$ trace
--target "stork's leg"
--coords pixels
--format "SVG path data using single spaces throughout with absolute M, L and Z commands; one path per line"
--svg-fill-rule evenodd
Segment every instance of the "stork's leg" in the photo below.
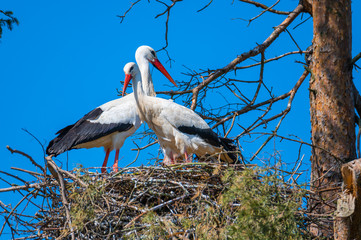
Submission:
M 174 164 L 174 158 L 172 152 L 168 153 L 164 153 L 164 158 L 162 163 L 165 165 L 169 165 Z
M 176 163 L 175 158 L 173 153 L 171 153 L 171 157 L 170 160 L 171 164 L 175 164 Z
M 110 153 L 110 149 L 108 149 L 107 148 L 105 157 L 101 170 L 101 172 L 104 173 L 106 172 L 106 167 L 108 159 Z
M 118 167 L 119 153 L 120 150 L 118 149 L 116 149 L 115 158 L 114 162 L 113 169 L 114 172 L 118 172 Z
M 162 163 L 165 165 L 171 165 L 172 163 L 171 157 L 170 159 L 167 155 L 164 155 L 164 157 Z
M 186 150 L 184 154 L 185 156 L 185 162 L 188 163 L 192 162 L 192 156 L 187 154 Z

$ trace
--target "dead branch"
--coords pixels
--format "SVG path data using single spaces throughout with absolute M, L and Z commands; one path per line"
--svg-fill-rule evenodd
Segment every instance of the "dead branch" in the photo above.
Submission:
M 120 23 L 121 23 L 123 22 L 125 17 L 126 17 L 127 13 L 130 12 L 130 11 L 134 6 L 135 5 L 141 1 L 142 0 L 137 0 L 133 3 L 132 3 L 130 7 L 126 10 L 122 16 L 118 15 L 117 17 L 121 18 L 120 19 Z
M 55 164 L 51 158 L 52 157 L 46 157 L 47 163 L 50 166 L 48 170 L 53 169 L 53 173 L 52 171 L 53 176 L 57 179 L 58 183 L 59 183 L 62 200 L 63 202 L 67 220 L 66 223 L 68 224 L 71 234 L 71 236 L 72 240 L 75 240 L 74 230 L 73 228 L 69 210 L 70 209 L 68 199 L 67 201 L 65 186 L 64 178 L 60 172 L 60 168 Z M 56 174 L 56 178 L 54 175 Z M 85 183 L 82 184 L 85 185 Z
M 207 8 L 213 1 L 214 0 L 210 0 L 210 2 L 206 5 L 200 9 L 196 11 L 199 12 L 200 12 Z
M 291 109 L 291 106 L 296 93 L 298 89 L 301 85 L 305 79 L 308 75 L 308 71 L 306 69 L 294 87 L 290 92 L 290 97 L 287 106 L 287 108 L 283 111 L 282 116 L 279 122 L 272 133 L 276 134 L 282 122 Z M 270 135 L 267 139 L 259 148 L 251 158 L 250 160 L 251 162 L 266 145 L 275 135 Z
M 39 176 L 43 176 L 43 174 L 27 170 L 15 167 L 11 167 L 11 169 L 27 173 L 35 177 Z
M 301 79 L 300 78 L 292 90 L 286 93 L 274 98 L 269 99 L 263 102 L 253 105 L 246 105 L 248 106 L 238 111 L 234 112 L 234 114 L 236 114 L 240 115 L 246 113 L 250 111 L 266 105 L 272 103 L 282 100 L 288 97 L 293 93 L 293 89 L 297 88 L 297 89 L 299 88 L 298 84 L 301 84 L 304 81 Z M 223 123 L 231 119 L 233 117 L 231 116 L 227 116 L 216 123 L 213 127 L 214 128 Z M 301 83 L 299 81 L 301 80 Z
M 270 36 L 260 45 L 247 52 L 242 54 L 239 56 L 226 66 L 218 70 L 212 74 L 206 79 L 191 91 L 193 92 L 191 109 L 193 110 L 197 107 L 197 103 L 199 91 L 205 87 L 219 77 L 225 74 L 234 69 L 234 67 L 243 61 L 249 58 L 257 55 L 265 50 L 268 46 L 272 44 L 275 39 L 284 31 L 303 10 L 303 5 L 298 5 L 279 26 L 277 26 Z
M 157 17 L 154 18 L 157 18 L 165 14 L 167 14 L 167 18 L 165 22 L 165 46 L 164 46 L 159 50 L 157 51 L 165 50 L 168 46 L 168 30 L 170 13 L 171 9 L 175 6 L 176 3 L 181 1 L 183 0 L 173 0 L 171 5 L 168 5 L 162 1 L 158 0 L 154 0 L 156 1 L 160 3 L 161 3 L 166 6 L 166 10 L 163 12 L 155 16 Z
M 22 155 L 28 158 L 34 166 L 38 167 L 40 170 L 44 172 L 44 168 L 43 168 L 33 160 L 33 158 L 27 154 L 21 151 L 13 149 L 7 145 L 6 147 L 12 154 L 15 153 Z
M 267 59 L 263 62 L 266 63 L 273 61 L 278 60 L 286 56 L 297 54 L 304 53 L 308 53 L 308 51 L 291 51 L 293 52 L 289 52 L 273 58 Z M 235 68 L 236 70 L 249 68 L 260 65 L 262 63 L 260 62 L 253 64 L 250 65 L 237 67 Z
M 19 186 L 12 186 L 14 187 L 4 188 L 0 189 L 0 192 L 6 192 L 20 190 L 24 190 L 34 188 L 38 189 L 39 188 L 46 185 L 46 183 L 41 183 L 43 184 L 37 183 L 33 183 L 35 184 L 31 184 Z
M 359 53 L 352 59 L 351 64 L 352 65 L 354 65 L 361 57 L 361 52 Z
M 267 8 L 259 14 L 251 19 L 247 21 L 250 23 L 247 25 L 250 25 L 252 21 L 256 20 L 258 18 L 264 14 L 265 12 L 269 11 L 275 6 L 279 3 L 280 0 L 277 0 L 273 5 Z
M 272 7 L 276 5 L 275 3 L 273 6 L 269 7 L 265 5 L 255 1 L 249 0 L 239 0 L 239 1 L 251 4 L 257 7 L 259 7 L 265 9 L 266 11 L 278 14 L 284 15 L 288 15 L 291 13 L 289 12 L 281 11 L 272 9 Z

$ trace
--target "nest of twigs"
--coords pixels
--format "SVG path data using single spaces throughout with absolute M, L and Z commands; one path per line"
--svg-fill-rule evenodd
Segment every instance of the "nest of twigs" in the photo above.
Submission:
M 37 164 L 29 155 L 9 148 L 10 151 L 26 156 L 42 173 L 16 168 L 12 169 L 30 174 L 37 179 L 33 182 L 23 181 L 25 185 L 1 189 L 0 192 L 16 191 L 25 197 L 15 206 L 0 204 L 5 221 L 0 232 L 1 236 L 5 227 L 10 230 L 13 239 L 212 239 L 291 239 L 299 239 L 305 234 L 306 224 L 301 204 L 305 196 L 301 187 L 291 183 L 297 180 L 299 174 L 295 172 L 287 173 L 273 166 L 263 169 L 252 165 L 199 162 L 179 164 L 168 166 L 147 166 L 122 168 L 116 173 L 112 172 L 103 174 L 82 168 L 66 171 L 58 167 L 49 156 L 45 168 Z M 36 207 L 36 213 L 23 214 L 28 206 Z M 289 174 L 288 181 L 285 177 L 285 173 Z M 19 208 L 24 203 L 23 211 Z
M 100 174 L 81 169 L 70 175 L 61 170 L 59 171 L 65 178 L 51 181 L 50 189 L 56 189 L 62 186 L 59 182 L 63 181 L 66 190 L 53 191 L 52 202 L 52 207 L 39 213 L 43 219 L 37 224 L 44 238 L 56 238 L 60 237 L 82 239 L 113 239 L 142 237 L 142 233 L 150 227 L 160 223 L 146 221 L 143 219 L 149 219 L 149 215 L 156 214 L 158 218 L 166 219 L 177 232 L 168 232 L 169 237 L 176 236 L 182 238 L 192 236 L 192 227 L 184 230 L 181 222 L 183 218 L 197 219 L 200 210 L 215 204 L 220 193 L 227 187 L 227 183 L 222 181 L 223 174 L 229 169 L 233 171 L 240 171 L 244 169 L 245 165 L 232 165 L 201 163 L 191 163 L 166 167 L 159 166 L 145 167 L 132 167 L 121 169 L 118 173 Z

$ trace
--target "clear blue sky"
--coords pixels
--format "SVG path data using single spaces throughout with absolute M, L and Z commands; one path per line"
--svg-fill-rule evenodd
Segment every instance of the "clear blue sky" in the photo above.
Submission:
M 5 148 L 7 144 L 31 155 L 37 162 L 42 163 L 42 149 L 36 141 L 21 129 L 25 128 L 33 134 L 46 146 L 58 130 L 73 123 L 94 108 L 117 97 L 116 89 L 122 87 L 119 81 L 124 79 L 123 67 L 127 62 L 134 61 L 134 54 L 137 47 L 146 44 L 157 50 L 164 46 L 164 16 L 154 19 L 156 15 L 164 10 L 163 6 L 157 3 L 144 1 L 134 7 L 121 25 L 117 15 L 122 15 L 130 5 L 130 1 L 83 1 L 8 0 L 1 3 L 0 10 L 12 10 L 21 23 L 11 31 L 5 30 L 0 43 L 0 76 L 2 84 L 0 98 L 2 104 L 1 119 L 0 157 L 2 164 L 1 170 L 16 173 L 9 167 L 14 166 L 31 170 L 35 170 L 29 161 L 18 155 L 13 155 Z M 182 73 L 187 71 L 184 66 L 194 69 L 212 69 L 225 66 L 238 55 L 249 50 L 266 39 L 276 26 L 282 22 L 285 16 L 277 16 L 267 13 L 247 27 L 247 22 L 231 19 L 236 18 L 248 19 L 257 15 L 261 10 L 237 1 L 215 1 L 206 9 L 199 13 L 195 12 L 210 1 L 181 1 L 172 12 L 169 29 L 169 53 L 174 61 L 171 67 L 166 63 L 167 57 L 163 51 L 158 56 L 175 80 L 188 80 Z M 274 89 L 274 94 L 281 94 L 289 90 L 303 72 L 302 65 L 294 63 L 295 59 L 303 62 L 304 56 L 296 55 L 265 66 L 265 82 Z M 293 108 L 281 130 L 282 134 L 293 134 L 309 142 L 310 136 L 308 82 L 299 89 Z M 73 150 L 68 153 L 70 170 L 78 164 L 88 167 L 101 166 L 105 153 L 101 148 L 86 150 Z M 262 156 L 266 157 L 276 149 L 281 152 L 282 159 L 291 162 L 297 158 L 298 144 L 273 141 Z M 288 35 L 284 32 L 266 53 L 267 58 L 297 49 Z M 295 29 L 289 28 L 302 49 L 306 49 L 312 42 L 312 20 Z M 360 18 L 353 15 L 353 56 L 361 51 L 361 35 Z M 136 155 L 136 151 L 128 151 L 135 146 L 129 138 L 121 150 L 121 167 L 132 161 Z M 154 70 L 153 75 L 156 90 L 176 89 L 170 86 L 165 78 Z M 259 76 L 259 68 L 238 72 L 238 77 L 245 80 L 257 80 Z M 134 165 L 146 164 L 151 157 L 157 156 L 157 147 L 143 153 L 144 154 Z M 298 0 L 282 0 L 277 9 L 289 11 L 295 8 Z M 244 155 L 248 157 L 258 148 L 243 138 Z M 305 155 L 305 170 L 311 166 L 307 164 L 310 154 L 310 148 L 304 146 L 301 153 Z M 361 8 L 360 1 L 353 1 L 353 12 L 359 12 Z M 355 72 L 354 76 L 356 84 L 361 90 L 360 74 Z M 0 198 L 4 203 L 13 194 L 0 194 Z M 58 157 L 60 163 L 66 164 L 67 153 Z M 9 186 L 0 180 L 0 188 Z M 241 116 L 239 122 L 247 121 L 246 116 Z M 299 17 L 292 26 L 302 22 Z M 236 128 L 229 137 L 237 135 Z M 136 141 L 141 147 L 147 143 Z M 113 164 L 113 155 L 111 155 L 109 164 Z M 304 13 L 303 20 L 309 16 Z M 212 105 L 217 103 L 210 102 L 206 104 Z M 246 63 L 254 63 L 250 60 Z

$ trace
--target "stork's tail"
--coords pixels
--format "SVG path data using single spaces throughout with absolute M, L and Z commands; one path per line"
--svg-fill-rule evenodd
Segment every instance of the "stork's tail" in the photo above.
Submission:
M 49 142 L 49 144 L 46 149 L 46 154 L 48 155 L 52 155 L 56 156 L 70 149 L 71 147 L 71 143 L 70 145 L 69 141 L 64 141 L 64 138 L 69 131 L 74 125 L 70 125 L 62 129 L 55 133 L 59 135 Z
M 239 157 L 240 158 L 242 158 L 242 155 L 241 155 L 238 147 L 234 144 L 234 140 L 228 138 L 224 138 L 220 137 L 220 139 L 223 149 L 228 153 L 221 155 L 221 159 L 229 163 L 240 163 Z
M 46 154 L 48 155 L 52 155 L 56 156 L 64 152 L 65 151 L 63 151 L 57 146 L 58 144 L 57 145 L 58 139 L 56 138 L 52 140 L 51 140 L 49 144 L 46 149 Z

